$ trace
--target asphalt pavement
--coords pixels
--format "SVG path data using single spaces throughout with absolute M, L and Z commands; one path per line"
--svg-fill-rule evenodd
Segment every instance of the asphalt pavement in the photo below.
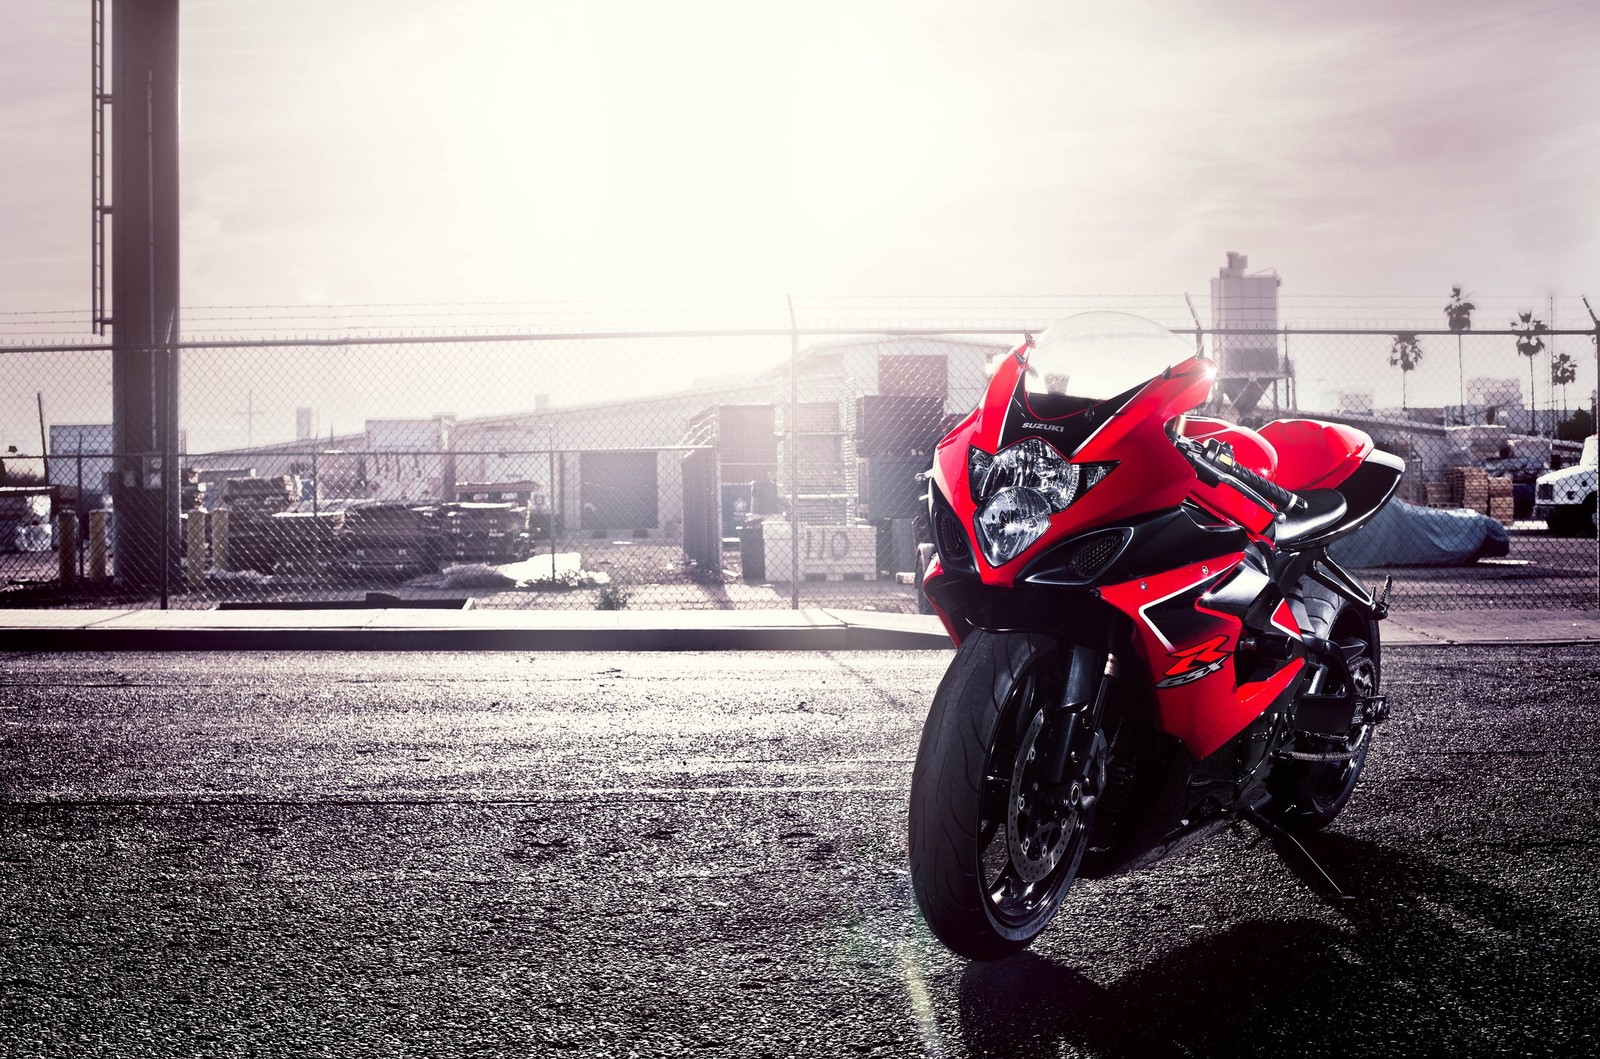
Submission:
M 811 1056 L 988 1056 L 1595 1055 L 1600 893 L 1592 868 L 1599 839 L 1600 663 L 1592 646 L 1398 645 L 1384 656 L 1392 710 L 1355 801 L 1311 850 L 1357 902 L 1334 906 L 1311 881 L 1308 868 L 1247 831 L 1222 833 L 1143 873 L 1081 883 L 1029 953 L 990 965 L 967 964 L 940 948 L 915 915 L 905 864 L 905 796 L 923 714 L 949 656 L 939 651 L 657 652 L 10 653 L 0 662 L 0 1056 Z

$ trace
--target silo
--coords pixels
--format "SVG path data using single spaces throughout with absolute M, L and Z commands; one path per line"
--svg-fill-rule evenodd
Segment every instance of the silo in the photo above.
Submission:
M 1252 410 L 1264 393 L 1283 377 L 1278 348 L 1278 288 L 1281 282 L 1274 270 L 1247 275 L 1248 261 L 1247 255 L 1229 251 L 1227 263 L 1211 281 L 1212 327 L 1221 330 L 1251 330 L 1265 333 L 1220 335 L 1213 336 L 1213 350 L 1219 365 L 1219 382 L 1239 413 Z

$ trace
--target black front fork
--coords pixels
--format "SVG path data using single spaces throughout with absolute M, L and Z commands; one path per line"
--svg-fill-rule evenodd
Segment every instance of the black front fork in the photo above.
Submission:
M 1090 759 L 1105 752 L 1102 727 L 1107 699 L 1111 685 L 1120 670 L 1116 656 L 1079 645 L 1073 647 L 1073 658 L 1061 701 L 1056 709 L 1061 718 L 1062 729 L 1050 748 L 1043 775 L 1046 782 L 1057 787 L 1083 775 Z

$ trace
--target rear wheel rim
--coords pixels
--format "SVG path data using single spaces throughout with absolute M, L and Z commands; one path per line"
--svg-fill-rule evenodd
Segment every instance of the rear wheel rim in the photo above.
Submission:
M 1319 809 L 1332 805 L 1342 799 L 1361 771 L 1373 725 L 1361 723 L 1352 728 L 1342 749 L 1352 754 L 1348 760 L 1323 768 L 1315 777 L 1311 794 Z M 1371 657 L 1361 657 L 1350 666 L 1354 695 L 1368 697 L 1376 694 L 1376 669 Z

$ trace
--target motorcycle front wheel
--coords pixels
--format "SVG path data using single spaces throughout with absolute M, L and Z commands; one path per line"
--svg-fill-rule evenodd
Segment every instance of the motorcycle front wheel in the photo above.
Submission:
M 934 934 L 953 951 L 970 959 L 993 960 L 1025 948 L 1047 925 L 1075 877 L 1089 838 L 1090 815 L 1104 785 L 1107 754 L 1105 739 L 1089 705 L 1065 701 L 1073 665 L 1087 665 L 1086 653 L 1044 634 L 974 632 L 964 641 L 936 693 L 922 735 L 912 782 L 909 816 L 910 865 L 917 903 Z

